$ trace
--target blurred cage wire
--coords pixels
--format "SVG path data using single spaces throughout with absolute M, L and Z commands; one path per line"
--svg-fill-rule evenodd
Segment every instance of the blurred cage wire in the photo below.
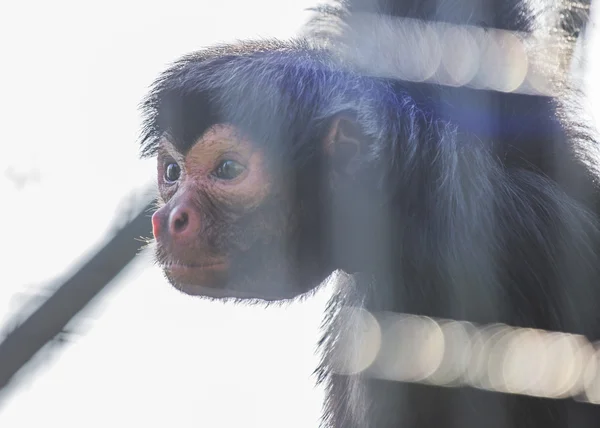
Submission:
M 481 325 L 459 320 L 435 319 L 414 314 L 372 313 L 361 307 L 346 308 L 341 315 L 352 328 L 344 331 L 338 341 L 341 351 L 336 354 L 336 372 L 393 381 L 409 382 L 448 387 L 468 386 L 498 392 L 548 398 L 571 398 L 585 403 L 600 404 L 600 342 L 578 335 L 528 328 L 518 328 L 502 324 Z M 324 40 L 337 40 L 341 56 L 370 76 L 425 83 L 545 97 L 561 96 L 562 91 L 580 85 L 585 66 L 577 61 L 587 39 L 582 36 L 590 15 L 590 2 L 568 2 L 566 7 L 546 14 L 548 20 L 528 33 L 471 25 L 459 25 L 447 22 L 384 16 L 362 11 L 347 18 L 348 25 L 342 28 L 319 28 L 324 22 L 317 20 L 312 32 L 325 34 Z M 490 10 L 482 15 L 494 16 L 494 11 Z M 490 104 L 487 114 L 494 114 Z M 353 281 L 350 276 L 341 281 Z
M 379 4 L 387 5 L 387 1 L 367 0 L 356 0 L 349 3 L 359 5 L 359 11 L 346 18 L 347 24 L 343 29 L 329 26 L 326 20 L 319 17 L 307 25 L 307 32 L 341 40 L 341 56 L 369 75 L 451 86 L 548 96 L 558 95 L 561 88 L 578 74 L 577 61 L 573 61 L 575 50 L 587 39 L 581 35 L 586 31 L 591 9 L 591 1 L 586 0 L 552 4 L 540 1 L 537 7 L 545 10 L 536 10 L 536 2 L 526 2 L 542 19 L 531 31 L 525 32 L 494 28 L 485 24 L 459 25 L 452 23 L 452 15 L 446 20 L 442 13 L 438 13 L 435 20 L 425 20 L 386 16 L 371 12 Z M 455 3 L 439 1 L 439 5 L 451 3 L 458 8 L 474 8 L 476 4 L 481 10 L 472 13 L 492 20 L 495 15 L 494 8 L 502 8 L 502 1 L 474 2 L 468 0 L 462 3 Z
M 459 320 L 433 319 L 416 314 L 372 313 L 360 308 L 344 308 L 349 323 L 359 327 L 360 333 L 342 339 L 344 352 L 337 356 L 337 373 L 352 374 L 362 373 L 381 379 L 451 387 L 468 386 L 507 393 L 553 398 L 570 398 L 600 405 L 600 342 L 593 342 L 599 339 L 542 330 L 517 328 L 501 324 L 483 326 Z M 561 22 L 552 33 L 544 25 L 528 34 L 479 26 L 456 25 L 449 22 L 394 18 L 368 13 L 355 13 L 342 33 L 335 35 L 346 41 L 339 53 L 371 75 L 444 85 L 551 97 L 558 95 L 567 82 L 581 78 L 585 65 L 578 62 L 576 53 L 585 48 L 590 1 L 575 1 L 552 16 Z M 106 244 L 65 281 L 26 318 L 5 334 L 0 345 L 0 388 L 6 387 L 14 376 L 44 345 L 60 336 L 66 326 L 135 256 L 145 243 L 143 237 L 150 236 L 149 217 L 154 201 L 146 200 L 134 206 L 131 221 L 119 228 Z M 308 24 L 317 33 L 330 31 L 317 20 Z M 340 281 L 352 280 L 342 275 Z

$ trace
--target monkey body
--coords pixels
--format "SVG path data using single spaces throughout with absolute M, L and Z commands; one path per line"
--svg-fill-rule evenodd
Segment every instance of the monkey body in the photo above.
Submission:
M 282 300 L 310 292 L 336 269 L 357 275 L 350 285 L 340 287 L 329 306 L 321 347 L 324 357 L 318 373 L 327 390 L 323 425 L 339 428 L 454 427 L 596 427 L 600 411 L 591 405 L 576 413 L 571 399 L 549 399 L 496 393 L 469 388 L 444 388 L 332 373 L 331 362 L 338 350 L 340 334 L 352 328 L 337 315 L 339 307 L 363 307 L 372 312 L 408 313 L 488 324 L 493 323 L 582 334 L 593 340 L 600 337 L 600 324 L 595 303 L 600 300 L 600 241 L 598 178 L 588 159 L 596 159 L 597 143 L 585 125 L 555 99 L 425 84 L 368 75 L 339 57 L 335 49 L 320 47 L 309 39 L 288 42 L 266 41 L 217 46 L 188 56 L 177 62 L 158 79 L 142 107 L 145 115 L 142 143 L 143 155 L 157 155 L 161 207 L 152 217 L 158 257 L 170 282 L 186 293 L 214 298 Z M 472 119 L 478 109 L 488 118 Z

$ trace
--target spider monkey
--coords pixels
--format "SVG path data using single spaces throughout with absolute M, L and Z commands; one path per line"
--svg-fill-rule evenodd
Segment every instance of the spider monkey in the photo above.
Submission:
M 394 52 L 374 52 L 377 60 L 365 61 L 359 48 L 353 22 L 365 14 L 388 19 L 405 18 L 472 26 L 482 22 L 493 28 L 541 37 L 549 32 L 567 60 L 587 15 L 581 3 L 537 4 L 518 0 L 436 2 L 405 0 L 370 2 L 355 0 L 317 8 L 303 35 L 291 41 L 246 41 L 207 48 L 181 58 L 160 76 L 143 103 L 142 155 L 156 157 L 161 205 L 152 218 L 157 258 L 168 280 L 184 293 L 218 299 L 277 301 L 308 294 L 336 270 L 353 275 L 354 280 L 340 285 L 329 306 L 321 346 L 324 357 L 318 372 L 327 389 L 323 425 L 339 428 L 536 427 L 597 427 L 600 410 L 568 399 L 549 399 L 491 392 L 468 388 L 444 388 L 332 373 L 331 364 L 340 333 L 349 328 L 338 314 L 339 307 L 356 306 L 372 311 L 402 312 L 485 323 L 499 323 L 582 334 L 594 340 L 600 337 L 600 218 L 597 137 L 579 113 L 580 95 L 562 79 L 558 96 L 547 97 L 405 80 L 392 74 L 371 73 Z M 388 26 L 365 33 L 384 42 L 395 34 Z

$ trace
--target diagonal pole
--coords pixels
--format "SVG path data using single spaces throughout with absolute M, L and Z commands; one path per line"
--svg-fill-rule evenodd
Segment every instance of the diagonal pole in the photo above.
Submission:
M 154 205 L 153 201 L 144 206 L 137 215 L 113 236 L 92 258 L 80 267 L 58 287 L 56 291 L 34 312 L 21 324 L 8 334 L 4 341 L 0 342 L 0 390 L 7 386 L 13 377 L 40 349 L 62 331 L 69 322 L 111 281 L 129 264 L 145 244 L 144 240 L 139 238 L 150 236 L 151 232 L 149 214 Z

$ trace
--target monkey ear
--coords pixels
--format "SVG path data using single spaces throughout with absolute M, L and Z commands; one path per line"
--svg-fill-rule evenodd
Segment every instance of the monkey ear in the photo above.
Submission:
M 361 150 L 361 146 L 365 143 L 366 138 L 356 121 L 349 115 L 339 115 L 332 122 L 325 144 L 325 151 L 331 160 L 331 164 L 335 172 L 342 174 L 349 174 L 353 170 L 352 166 L 356 157 Z

